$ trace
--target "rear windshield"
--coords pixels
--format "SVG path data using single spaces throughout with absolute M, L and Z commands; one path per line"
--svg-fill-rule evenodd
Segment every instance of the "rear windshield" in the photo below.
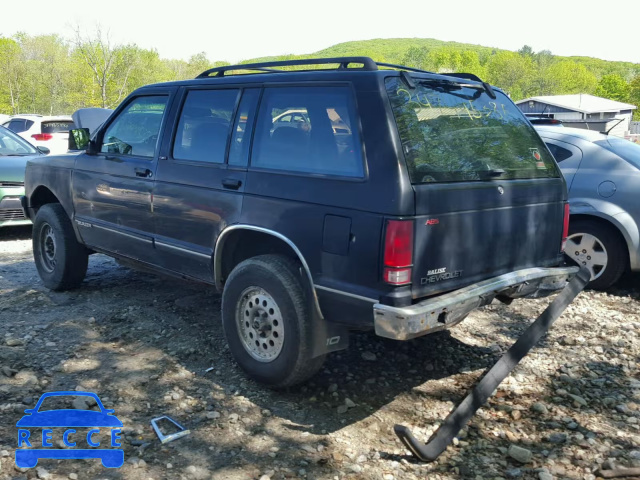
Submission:
M 76 128 L 75 124 L 71 121 L 51 121 L 47 122 L 42 122 L 41 127 L 42 133 L 48 133 L 67 132 L 72 129 Z
M 415 184 L 437 182 L 480 181 L 494 179 L 522 179 L 560 177 L 559 171 L 552 157 L 542 141 L 517 107 L 503 94 L 496 91 L 497 99 L 492 99 L 479 84 L 444 82 L 414 79 L 416 88 L 409 88 L 400 77 L 389 77 L 385 81 L 399 133 L 411 181 Z
M 613 137 L 608 137 L 607 139 L 594 142 L 619 156 L 632 164 L 638 168 L 640 168 L 640 145 L 637 144 L 625 139 Z

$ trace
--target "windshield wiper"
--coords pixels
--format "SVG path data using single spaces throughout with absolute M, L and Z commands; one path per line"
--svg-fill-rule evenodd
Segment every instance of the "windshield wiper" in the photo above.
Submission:
M 480 84 L 472 83 L 466 83 L 449 80 L 439 79 L 430 79 L 426 80 L 421 80 L 419 84 L 438 84 L 439 87 L 443 89 L 456 89 L 469 88 L 478 90 L 479 92 L 470 97 L 465 95 L 457 95 L 447 90 L 447 92 L 465 99 L 477 99 L 483 91 L 488 94 L 491 99 L 496 99 L 496 95 L 491 86 L 491 85 L 484 81 L 480 81 Z

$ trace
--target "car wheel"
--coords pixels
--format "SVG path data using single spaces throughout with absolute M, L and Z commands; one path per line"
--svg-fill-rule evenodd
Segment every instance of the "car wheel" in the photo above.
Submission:
M 296 263 L 287 257 L 276 255 L 262 255 L 245 260 L 235 267 L 226 282 L 222 297 L 222 315 L 224 331 L 231 353 L 242 368 L 254 379 L 275 388 L 282 388 L 301 383 L 315 374 L 323 364 L 324 356 L 312 358 L 312 316 L 308 308 Z
M 627 266 L 626 245 L 612 228 L 602 223 L 580 219 L 570 222 L 569 234 L 565 249 L 565 255 L 579 266 L 586 266 L 591 273 L 591 282 L 587 285 L 591 288 L 600 290 L 609 288 L 621 277 Z
M 33 242 L 33 254 L 37 270 L 45 286 L 51 290 L 60 291 L 76 288 L 80 285 L 86 274 L 88 262 L 88 250 L 78 242 L 69 219 L 61 204 L 45 204 L 39 209 L 34 222 L 32 242 Z

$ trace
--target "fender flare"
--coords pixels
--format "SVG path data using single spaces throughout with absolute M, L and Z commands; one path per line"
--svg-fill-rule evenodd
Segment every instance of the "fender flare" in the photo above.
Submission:
M 241 224 L 237 224 L 226 227 L 218 236 L 215 243 L 213 259 L 213 269 L 215 285 L 218 290 L 222 291 L 223 287 L 222 280 L 222 258 L 225 243 L 230 233 L 240 230 L 250 230 L 270 235 L 284 242 L 290 247 L 297 257 L 301 264 L 307 279 L 307 285 L 312 297 L 312 301 L 317 314 L 320 319 L 324 319 L 322 314 L 310 269 L 304 257 L 294 242 L 285 236 L 275 231 L 262 227 L 251 225 Z

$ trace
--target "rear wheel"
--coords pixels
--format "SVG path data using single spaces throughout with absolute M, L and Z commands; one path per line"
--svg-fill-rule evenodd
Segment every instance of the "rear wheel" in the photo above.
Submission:
M 617 233 L 610 227 L 605 224 L 582 219 L 570 221 L 570 228 L 565 249 L 565 255 L 579 266 L 588 268 L 591 273 L 591 280 L 588 286 L 594 289 L 607 289 L 615 283 L 625 271 L 627 264 L 626 246 Z
M 57 203 L 43 205 L 38 211 L 34 223 L 32 238 L 34 260 L 39 274 L 45 286 L 52 290 L 61 291 L 76 288 L 80 285 L 86 274 L 88 262 L 88 250 L 77 241 L 70 221 L 62 206 Z
M 231 352 L 238 363 L 249 375 L 258 381 L 276 388 L 288 387 L 305 381 L 317 372 L 323 364 L 324 356 L 312 358 L 312 316 L 307 305 L 297 266 L 291 259 L 280 255 L 261 255 L 244 261 L 235 267 L 226 282 L 222 297 L 222 316 L 225 335 Z

